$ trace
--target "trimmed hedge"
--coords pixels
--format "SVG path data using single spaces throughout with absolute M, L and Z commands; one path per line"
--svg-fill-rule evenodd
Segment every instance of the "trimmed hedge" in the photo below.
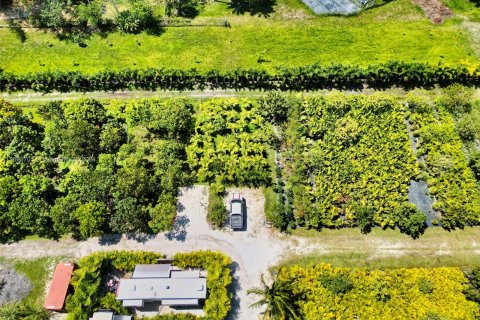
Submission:
M 405 88 L 443 86 L 458 83 L 469 86 L 480 86 L 480 67 L 470 71 L 465 65 L 452 66 L 434 65 L 423 63 L 410 63 L 393 61 L 382 64 L 362 67 L 355 65 L 338 65 L 322 66 L 318 64 L 293 68 L 278 68 L 273 74 L 264 70 L 246 69 L 237 69 L 230 71 L 221 72 L 217 70 L 202 72 L 195 69 L 186 70 L 162 68 L 158 69 L 103 71 L 93 74 L 85 74 L 73 71 L 48 71 L 21 75 L 4 72 L 0 69 L 0 92 L 15 92 L 29 90 L 43 93 L 55 91 L 65 92 L 76 91 L 80 92 L 99 91 L 144 90 L 191 90 L 220 89 L 307 90 L 313 90 L 326 88 L 349 89 L 360 89 L 365 85 L 372 88 L 383 88 L 397 86 Z

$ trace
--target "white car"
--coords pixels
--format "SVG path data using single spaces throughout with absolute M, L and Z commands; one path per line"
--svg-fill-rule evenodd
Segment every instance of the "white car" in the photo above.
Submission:
M 233 229 L 243 229 L 244 225 L 244 200 L 239 193 L 235 193 L 233 195 L 232 193 L 232 198 L 230 201 L 230 227 Z

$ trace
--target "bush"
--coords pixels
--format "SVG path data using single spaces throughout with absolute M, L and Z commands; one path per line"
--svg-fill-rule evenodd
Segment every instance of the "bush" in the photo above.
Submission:
M 472 117 L 468 115 L 464 115 L 466 116 L 461 117 L 456 124 L 456 128 L 459 135 L 462 140 L 466 142 L 474 141 L 475 140 L 477 135 L 477 130 L 476 125 Z
M 165 9 L 165 15 L 172 17 L 185 17 L 192 18 L 198 15 L 201 10 L 203 9 L 204 5 L 204 0 L 166 0 Z
M 213 192 L 209 192 L 209 199 L 207 215 L 207 220 L 213 227 L 218 228 L 222 228 L 227 218 L 228 214 L 227 208 L 225 206 L 224 201 L 222 196 Z
M 118 28 L 125 33 L 129 33 L 136 34 L 141 32 L 152 26 L 155 22 L 153 11 L 149 3 L 145 0 L 130 0 L 132 8 L 128 10 L 120 12 L 115 18 L 115 23 Z
M 399 208 L 396 213 L 397 226 L 399 227 L 400 231 L 405 233 L 409 235 L 413 238 L 418 238 L 425 230 L 427 226 L 426 223 L 426 215 L 422 212 L 417 209 L 414 204 L 410 203 L 403 203 Z
M 453 84 L 443 89 L 441 98 L 436 102 L 441 106 L 451 113 L 455 115 L 459 115 L 470 112 L 472 108 L 472 98 L 474 91 L 470 88 L 468 88 L 459 84 Z
M 353 283 L 347 276 L 339 274 L 335 275 L 325 275 L 320 278 L 320 281 L 322 285 L 323 286 L 330 291 L 336 295 L 344 294 L 352 290 L 353 288 Z
M 280 124 L 286 121 L 288 113 L 290 107 L 289 103 L 283 94 L 278 92 L 274 91 L 268 93 L 266 97 L 260 100 L 260 108 L 264 116 L 269 122 L 274 123 Z
M 475 151 L 470 154 L 470 156 L 469 165 L 475 175 L 478 181 L 480 178 L 480 151 Z
M 423 278 L 421 278 L 418 282 L 419 291 L 424 294 L 429 294 L 433 292 L 434 288 L 433 284 L 427 279 Z

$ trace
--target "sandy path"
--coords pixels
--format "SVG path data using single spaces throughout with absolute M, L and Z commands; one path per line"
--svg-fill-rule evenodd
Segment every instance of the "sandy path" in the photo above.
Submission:
M 70 239 L 63 239 L 59 241 L 47 240 L 25 240 L 9 245 L 0 245 L 0 256 L 8 258 L 33 258 L 45 256 L 62 256 L 79 258 L 96 251 L 109 250 L 144 250 L 158 252 L 169 255 L 196 250 L 219 250 L 230 256 L 235 263 L 234 281 L 236 292 L 232 307 L 236 312 L 234 319 L 245 320 L 257 319 L 260 310 L 247 308 L 256 298 L 246 296 L 246 290 L 260 284 L 260 275 L 285 258 L 307 254 L 366 253 L 371 258 L 391 258 L 413 253 L 421 256 L 436 257 L 452 253 L 480 256 L 480 229 L 451 233 L 434 231 L 428 232 L 419 239 L 415 240 L 395 232 L 385 234 L 375 231 L 368 235 L 362 235 L 361 232 L 325 230 L 310 237 L 285 236 L 263 226 L 263 210 L 264 200 L 261 191 L 257 189 L 229 189 L 233 192 L 240 192 L 246 200 L 247 210 L 247 230 L 235 232 L 229 231 L 212 230 L 206 222 L 206 208 L 208 200 L 208 189 L 205 185 L 181 189 L 177 222 L 174 232 L 140 240 L 130 239 L 126 237 L 118 238 L 113 236 L 102 239 L 94 238 L 81 242 Z

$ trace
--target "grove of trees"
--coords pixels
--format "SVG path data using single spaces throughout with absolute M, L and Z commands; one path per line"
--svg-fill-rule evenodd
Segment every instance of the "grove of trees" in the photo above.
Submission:
M 176 213 L 176 199 L 178 187 L 188 183 L 190 176 L 186 160 L 185 147 L 193 125 L 192 106 L 188 101 L 179 99 L 130 101 L 116 106 L 118 111 L 110 112 L 100 102 L 90 99 L 83 99 L 75 101 L 50 103 L 38 109 L 43 124 L 35 123 L 19 109 L 4 101 L 0 102 L 0 208 L 0 240 L 5 241 L 15 240 L 31 234 L 53 237 L 72 232 L 76 238 L 85 238 L 111 232 L 123 233 L 158 232 L 171 229 Z

